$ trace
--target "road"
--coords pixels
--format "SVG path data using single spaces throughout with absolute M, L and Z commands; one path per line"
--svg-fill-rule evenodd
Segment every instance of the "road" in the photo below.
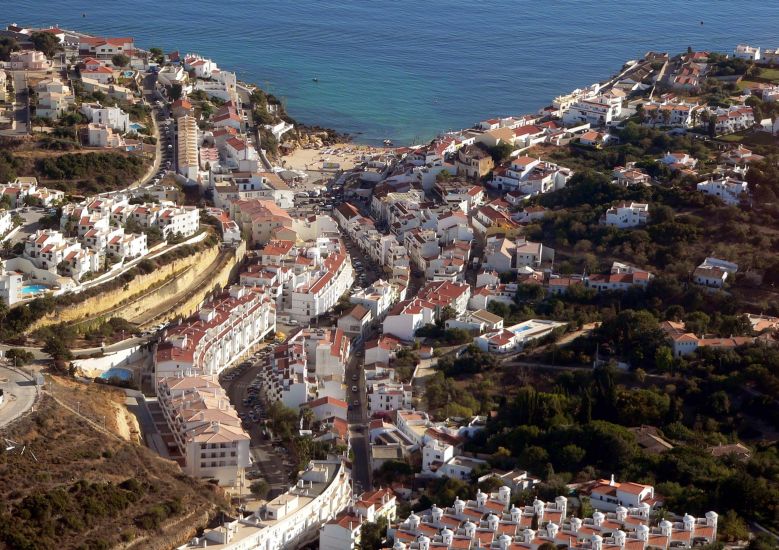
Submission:
M 367 426 L 367 396 L 362 368 L 364 364 L 364 353 L 361 345 L 358 349 L 353 349 L 351 357 L 346 369 L 347 399 L 349 406 L 347 415 L 350 432 L 350 444 L 354 455 L 352 473 L 355 495 L 371 488 L 371 474 L 369 446 Z M 357 386 L 358 392 L 352 392 L 352 386 Z
M 0 429 L 8 424 L 29 410 L 34 404 L 37 394 L 37 388 L 33 380 L 19 370 L 5 366 L 0 366 L 0 387 L 4 392 L 4 397 L 3 402 L 0 406 Z
M 105 346 L 89 348 L 73 349 L 71 351 L 74 357 L 78 358 L 87 356 L 98 353 L 112 353 L 124 350 L 147 343 L 151 337 L 133 337 Z M 0 344 L 0 351 L 5 352 L 10 349 L 23 349 L 33 354 L 35 360 L 49 360 L 50 356 L 42 351 L 40 347 L 19 346 L 4 344 Z
M 13 81 L 15 97 L 15 110 L 14 115 L 15 125 L 15 129 L 3 132 L 6 135 L 12 135 L 19 136 L 28 134 L 30 120 L 29 103 L 27 79 L 27 71 L 10 71 Z
M 292 466 L 289 462 L 289 457 L 274 451 L 271 441 L 263 437 L 261 428 L 259 424 L 250 420 L 242 422 L 244 427 L 251 437 L 251 453 L 253 461 L 271 489 L 269 499 L 287 490 L 289 486 L 289 474 Z M 244 370 L 231 381 L 222 381 L 230 402 L 240 415 L 251 412 L 252 407 L 243 404 L 248 394 L 249 385 L 253 382 L 261 367 L 259 361 L 253 361 L 252 365 Z M 247 484 L 251 484 L 251 480 L 247 480 Z

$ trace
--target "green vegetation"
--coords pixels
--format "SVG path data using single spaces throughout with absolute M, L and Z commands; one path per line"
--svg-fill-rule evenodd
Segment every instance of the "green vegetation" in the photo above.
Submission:
M 157 47 L 153 47 L 148 50 L 153 61 L 159 64 L 164 64 L 164 53 L 162 49 Z
M 45 395 L 33 414 L 7 428 L 4 436 L 27 445 L 27 452 L 0 450 L 0 547 L 19 549 L 84 548 L 113 548 L 137 537 L 146 539 L 142 547 L 154 550 L 171 547 L 182 533 L 176 523 L 186 519 L 195 527 L 203 527 L 206 519 L 227 505 L 207 484 L 183 475 L 178 468 L 161 459 L 147 448 L 98 431 Z M 117 428 L 113 415 L 116 407 L 124 402 L 124 394 L 101 386 L 59 381 L 55 376 L 49 386 L 57 397 L 75 407 L 78 400 L 81 413 L 93 418 L 108 416 L 107 429 Z
M 360 550 L 379 550 L 386 547 L 383 543 L 387 532 L 388 522 L 386 518 L 382 517 L 375 522 L 369 522 L 363 523 L 360 533 Z
M 50 33 L 42 32 L 34 32 L 29 36 L 35 49 L 42 52 L 49 58 L 53 58 L 57 53 L 62 51 L 63 47 L 56 36 Z
M 126 55 L 122 54 L 116 54 L 111 57 L 112 64 L 116 67 L 122 68 L 128 66 L 130 62 L 130 58 Z
M 144 171 L 144 162 L 142 158 L 116 153 L 89 153 L 81 154 L 67 154 L 52 158 L 39 159 L 36 165 L 36 170 L 44 180 L 59 180 L 57 186 L 69 192 L 84 194 L 103 192 L 114 189 L 125 187 L 134 180 L 142 176 Z
M 70 486 L 67 490 L 60 488 L 40 492 L 26 497 L 14 507 L 11 513 L 0 521 L 0 539 L 10 546 L 21 550 L 54 547 L 63 532 L 70 535 L 82 532 L 104 518 L 118 516 L 132 504 L 144 496 L 149 491 L 147 487 L 131 478 L 118 485 L 107 483 L 91 483 L 83 479 Z
M 34 355 L 30 352 L 26 350 L 17 348 L 11 348 L 6 351 L 5 354 L 6 359 L 12 364 L 16 366 L 23 366 L 30 363 L 34 360 Z
M 9 61 L 11 52 L 17 51 L 20 49 L 18 43 L 14 38 L 8 37 L 0 37 L 0 61 Z
M 256 497 L 260 499 L 266 498 L 269 492 L 270 488 L 269 484 L 264 480 L 255 480 L 250 485 L 250 492 Z

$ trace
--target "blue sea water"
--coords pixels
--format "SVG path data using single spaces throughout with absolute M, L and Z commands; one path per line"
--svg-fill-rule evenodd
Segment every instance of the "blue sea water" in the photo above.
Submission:
M 679 52 L 689 47 L 730 52 L 740 41 L 778 48 L 779 1 L 769 0 L 427 0 L 423 2 L 408 0 L 135 0 L 0 0 L 5 23 L 60 26 L 104 35 L 133 36 L 140 47 L 160 46 L 166 50 L 194 51 L 213 58 L 222 67 L 236 71 L 242 79 L 262 85 L 284 100 L 290 115 L 305 123 L 323 125 L 354 134 L 359 141 L 376 142 L 389 137 L 397 142 L 427 139 L 444 130 L 466 127 L 489 116 L 533 112 L 559 94 L 598 81 L 617 71 L 624 61 L 641 57 L 648 50 Z

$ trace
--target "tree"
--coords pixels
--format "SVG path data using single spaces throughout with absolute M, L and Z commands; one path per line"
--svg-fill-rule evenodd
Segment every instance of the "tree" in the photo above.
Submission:
M 260 479 L 252 482 L 250 486 L 250 492 L 256 497 L 260 499 L 265 499 L 270 489 L 268 483 L 264 480 Z
M 164 54 L 162 49 L 157 47 L 153 47 L 148 50 L 152 57 L 152 60 L 161 65 L 164 61 Z
M 488 153 L 492 156 L 494 162 L 498 164 L 509 158 L 515 147 L 508 143 L 504 142 L 497 145 L 488 149 Z
M 127 55 L 121 54 L 116 54 L 111 57 L 111 63 L 116 67 L 125 67 L 130 64 L 130 59 Z
M 718 529 L 718 533 L 726 542 L 734 542 L 749 540 L 749 529 L 745 521 L 733 510 L 729 510 L 720 519 L 721 523 Z
M 387 530 L 388 524 L 386 517 L 381 517 L 375 522 L 369 522 L 363 523 L 360 534 L 360 542 L 359 546 L 360 550 L 379 550 L 384 547 L 383 543 L 385 534 Z
M 183 89 L 181 84 L 173 84 L 171 87 L 169 94 L 170 98 L 174 101 L 179 99 L 181 98 Z
M 36 50 L 40 51 L 49 58 L 54 57 L 58 52 L 64 50 L 58 39 L 54 34 L 43 32 L 34 32 L 30 37 L 34 47 Z
M 0 61 L 10 61 L 10 53 L 16 51 L 20 50 L 18 43 L 14 38 L 10 37 L 0 37 Z
M 714 115 L 710 115 L 708 121 L 707 127 L 707 131 L 708 135 L 712 138 L 716 137 L 716 116 Z
M 73 357 L 72 353 L 63 340 L 56 336 L 52 335 L 46 339 L 45 344 L 41 350 L 51 356 L 55 361 L 59 360 L 68 361 L 72 359 Z
M 12 363 L 17 366 L 22 366 L 28 364 L 34 360 L 34 355 L 30 352 L 26 350 L 17 348 L 12 348 L 6 351 L 6 358 Z

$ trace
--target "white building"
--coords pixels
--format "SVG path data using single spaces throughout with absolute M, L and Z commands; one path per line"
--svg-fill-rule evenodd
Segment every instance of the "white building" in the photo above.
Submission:
M 605 225 L 622 229 L 640 226 L 647 223 L 649 216 L 649 205 L 645 203 L 624 202 L 611 206 L 607 211 L 603 222 Z
M 697 184 L 697 190 L 706 194 L 719 197 L 726 205 L 736 206 L 744 199 L 748 197 L 748 182 L 726 176 L 715 179 L 713 178 Z
M 284 344 L 277 347 L 272 362 L 264 367 L 260 374 L 266 399 L 271 402 L 280 401 L 286 406 L 296 410 L 312 402 L 317 405 L 320 399 L 330 397 L 340 404 L 346 399 L 345 370 L 351 351 L 350 340 L 341 329 L 306 329 L 299 332 Z
M 60 270 L 77 280 L 90 271 L 96 271 L 100 268 L 98 256 L 92 251 L 84 249 L 79 242 L 73 239 L 66 239 L 59 231 L 51 230 L 38 230 L 26 239 L 25 244 L 24 257 L 32 262 L 35 267 L 53 272 Z
M 715 132 L 718 134 L 732 133 L 751 128 L 755 125 L 754 111 L 751 107 L 744 105 L 736 105 L 728 108 L 722 108 L 718 109 L 713 113 L 715 117 Z
M 12 305 L 24 299 L 24 295 L 22 290 L 23 286 L 23 275 L 15 271 L 7 270 L 5 266 L 5 262 L 0 261 L 0 299 L 8 306 Z
M 394 381 L 383 380 L 376 383 L 368 383 L 366 380 L 368 403 L 368 415 L 372 416 L 377 413 L 411 408 L 413 404 L 413 394 L 412 385 Z
M 498 167 L 493 172 L 493 178 L 488 182 L 488 186 L 503 191 L 517 191 L 523 195 L 522 200 L 551 191 L 563 188 L 573 174 L 571 170 L 559 166 L 553 163 L 536 158 L 525 156 L 518 156 L 508 163 Z
M 157 396 L 162 412 L 174 438 L 177 454 L 185 459 L 184 472 L 193 477 L 215 479 L 223 486 L 239 487 L 242 483 L 244 469 L 250 466 L 250 437 L 241 426 L 241 421 L 215 375 L 174 377 L 159 379 L 157 385 Z
M 643 104 L 644 120 L 642 124 L 652 126 L 660 126 L 684 128 L 691 128 L 695 126 L 699 123 L 699 115 L 703 108 L 696 103 L 675 102 L 667 101 L 660 102 L 650 101 Z
M 289 294 L 289 307 L 284 310 L 292 318 L 302 322 L 307 322 L 327 312 L 335 306 L 340 298 L 354 284 L 354 273 L 350 259 L 343 242 L 339 239 L 318 239 L 316 247 L 309 250 L 316 263 L 306 280 L 291 290 Z
M 474 344 L 484 352 L 499 353 L 506 353 L 521 350 L 528 342 L 545 337 L 560 327 L 564 327 L 566 323 L 545 320 L 533 319 L 513 326 L 486 333 L 474 339 Z
M 625 94 L 617 94 L 615 89 L 614 91 L 588 99 L 583 99 L 573 103 L 563 115 L 563 123 L 567 126 L 573 126 L 584 123 L 588 123 L 594 126 L 607 126 L 620 117 L 622 113 L 622 101 Z
M 197 122 L 193 116 L 184 116 L 176 119 L 177 133 L 177 167 L 179 174 L 183 175 L 189 182 L 197 182 L 199 178 L 199 151 L 198 147 L 199 139 L 199 133 Z
M 734 57 L 754 61 L 759 61 L 761 58 L 761 48 L 748 45 L 744 44 L 738 44 L 734 51 Z
M 337 323 L 338 328 L 342 329 L 349 337 L 359 337 L 364 336 L 373 320 L 372 312 L 361 304 L 357 304 L 341 316 Z
M 69 87 L 58 78 L 45 79 L 38 83 L 35 88 L 37 93 L 38 101 L 35 112 L 37 117 L 46 118 L 55 121 L 72 105 L 74 104 L 75 98 Z
M 13 228 L 13 224 L 11 212 L 7 210 L 0 210 L 0 237 L 4 236 L 7 233 Z
M 120 108 L 116 107 L 104 107 L 97 103 L 90 104 L 85 102 L 81 107 L 81 111 L 92 123 L 106 125 L 119 132 L 126 133 L 130 131 L 130 124 L 129 115 Z
M 707 258 L 693 271 L 693 281 L 697 284 L 707 287 L 714 288 L 723 288 L 728 277 L 734 277 L 738 269 L 736 264 L 715 258 Z
M 162 342 L 157 347 L 154 358 L 156 377 L 166 377 L 193 374 L 217 374 L 234 362 L 276 328 L 275 305 L 260 291 L 235 285 L 213 301 L 205 304 L 198 313 L 179 325 L 167 331 Z
M 147 237 L 145 233 L 135 234 L 126 234 L 122 231 L 121 233 L 112 237 L 107 244 L 107 253 L 115 258 L 124 260 L 138 258 L 148 253 L 147 241 Z
M 315 537 L 320 527 L 335 517 L 348 506 L 352 498 L 350 473 L 341 459 L 311 461 L 306 470 L 300 473 L 297 484 L 285 493 L 268 502 L 263 509 L 246 518 L 232 520 L 193 539 L 187 544 L 181 546 L 176 550 L 192 550 L 206 547 L 211 550 L 285 550 L 299 546 L 307 539 Z
M 413 513 L 406 519 L 388 528 L 393 550 L 431 550 L 435 548 L 489 548 L 493 550 L 537 550 L 543 545 L 564 545 L 570 550 L 590 550 L 623 549 L 638 550 L 680 548 L 688 548 L 694 544 L 708 544 L 716 541 L 718 515 L 714 512 L 707 512 L 704 518 L 696 518 L 687 514 L 679 518 L 663 519 L 656 526 L 651 523 L 651 506 L 645 500 L 635 507 L 615 506 L 613 512 L 595 511 L 589 519 L 569 516 L 566 496 L 558 496 L 555 501 L 546 503 L 538 499 L 527 505 L 520 507 L 511 504 L 511 489 L 504 485 L 495 493 L 488 495 L 479 490 L 475 499 L 466 501 L 456 498 L 451 507 L 441 508 L 434 504 L 429 512 L 420 515 Z M 638 484 L 634 484 L 639 494 L 643 493 Z M 626 485 L 623 493 L 634 490 Z M 537 521 L 539 528 L 531 528 Z
M 386 518 L 390 523 L 396 519 L 397 498 L 390 489 L 383 488 L 373 491 L 368 491 L 360 495 L 352 506 L 322 526 L 320 530 L 319 545 L 319 550 L 354 550 L 359 547 L 361 530 L 363 522 L 376 522 L 381 518 Z
M 393 284 L 381 279 L 366 288 L 353 292 L 349 299 L 350 303 L 362 305 L 370 310 L 373 319 L 382 319 L 394 303 L 400 299 L 400 290 L 397 285 Z

